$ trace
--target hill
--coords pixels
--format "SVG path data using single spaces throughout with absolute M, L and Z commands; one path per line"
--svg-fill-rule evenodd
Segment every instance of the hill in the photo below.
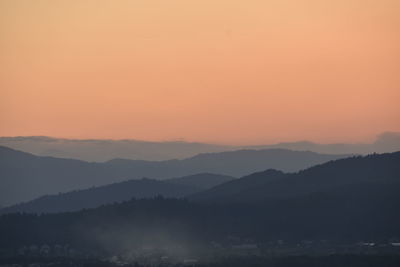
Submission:
M 308 141 L 290 142 L 281 143 L 269 145 L 264 145 L 250 146 L 246 148 L 251 149 L 277 149 L 275 148 L 294 150 L 307 151 L 311 151 L 319 153 L 336 154 L 363 154 L 365 155 L 375 153 L 386 153 L 395 152 L 400 150 L 400 132 L 385 132 L 377 136 L 377 137 L 373 142 L 369 143 L 340 143 L 324 144 L 316 143 Z
M 99 207 L 101 205 L 127 201 L 133 198 L 151 198 L 159 196 L 179 198 L 192 193 L 198 192 L 198 188 L 188 185 L 182 185 L 144 178 L 139 180 L 133 180 L 82 190 L 73 191 L 56 195 L 47 195 L 28 202 L 19 204 L 9 207 L 0 210 L 0 214 L 17 212 L 34 213 L 51 213 L 75 211 L 83 209 Z
M 325 192 L 348 185 L 363 185 L 367 184 L 371 185 L 388 184 L 396 183 L 400 182 L 400 152 L 381 154 L 377 154 L 340 159 L 323 164 L 315 166 L 297 173 L 286 174 L 276 171 L 271 170 L 254 174 L 226 183 L 196 194 L 190 197 L 192 200 L 203 201 L 226 201 L 230 202 L 257 201 L 268 199 L 294 197 L 319 192 Z
M 261 187 L 268 183 L 277 179 L 283 179 L 287 174 L 276 170 L 270 169 L 265 171 L 252 174 L 238 179 L 232 180 L 209 189 L 200 192 L 190 196 L 188 196 L 189 199 L 197 201 L 206 201 L 210 202 L 225 201 L 232 199 L 232 196 L 238 196 L 241 192 L 245 192 L 258 189 L 258 187 Z M 244 198 L 238 200 L 245 200 Z
M 188 176 L 169 179 L 162 181 L 145 178 L 137 180 L 131 180 L 103 186 L 57 194 L 58 195 L 46 195 L 28 202 L 17 204 L 0 210 L 0 214 L 17 212 L 32 213 L 49 213 L 66 212 L 98 207 L 102 205 L 126 201 L 135 198 L 139 199 L 144 198 L 153 198 L 157 196 L 180 198 L 210 188 L 214 186 L 233 179 L 233 177 L 211 174 L 199 174 Z
M 102 162 L 117 158 L 123 158 L 135 160 L 157 161 L 188 158 L 203 153 L 213 153 L 246 149 L 254 150 L 265 149 L 285 149 L 301 151 L 311 151 L 324 154 L 362 154 L 394 152 L 400 150 L 400 133 L 392 132 L 387 132 L 379 135 L 376 140 L 370 143 L 345 143 L 323 144 L 306 141 L 280 143 L 274 144 L 246 146 L 222 145 L 193 142 L 178 141 L 156 142 L 144 141 L 128 139 L 120 140 L 98 139 L 69 139 L 38 136 L 0 137 L 0 145 L 8 147 L 41 156 L 48 156 L 62 158 L 72 158 L 92 162 Z
M 0 205 L 7 206 L 23 201 L 28 201 L 43 195 L 52 194 L 118 182 L 145 177 L 156 179 L 165 179 L 171 177 L 179 177 L 203 173 L 213 173 L 237 177 L 268 168 L 274 168 L 286 171 L 293 171 L 306 168 L 316 164 L 343 157 L 347 155 L 328 155 L 309 152 L 302 152 L 286 150 L 251 150 L 204 154 L 182 160 L 154 161 L 132 160 L 117 159 L 102 163 L 91 163 L 79 160 L 42 157 L 0 146 L 0 171 L 2 178 L 0 182 Z
M 0 145 L 8 147 L 41 156 L 48 156 L 62 158 L 70 158 L 92 162 L 102 162 L 117 158 L 124 158 L 138 160 L 156 161 L 187 158 L 198 154 L 207 152 L 212 153 L 239 149 L 234 147 L 221 145 L 194 142 L 176 141 L 156 142 L 127 139 L 118 140 L 104 139 L 76 139 L 56 138 L 44 136 L 21 136 L 17 137 L 0 137 Z
M 363 241 L 386 242 L 400 239 L 400 212 L 400 197 L 398 193 L 400 189 L 400 152 L 397 153 L 350 158 L 327 163 L 289 176 L 276 171 L 267 171 L 235 181 L 240 183 L 247 182 L 246 188 L 257 197 L 242 199 L 233 198 L 216 203 L 204 201 L 193 202 L 189 200 L 157 198 L 130 201 L 77 212 L 44 215 L 8 214 L 0 216 L 0 248 L 15 248 L 30 244 L 68 244 L 80 251 L 96 251 L 100 253 L 115 253 L 123 251 L 149 248 L 158 249 L 183 248 L 190 250 L 199 246 L 212 243 L 229 244 L 244 242 L 248 240 L 263 244 L 280 240 L 297 244 L 303 240 L 328 244 L 352 244 Z M 260 197 L 256 187 L 264 192 L 264 197 Z M 233 181 L 225 184 L 235 189 Z M 267 179 L 265 186 L 259 182 Z
M 156 249 L 184 248 L 189 251 L 197 247 L 216 242 L 222 244 L 240 244 L 246 240 L 262 244 L 282 240 L 286 243 L 297 244 L 303 240 L 314 242 L 324 240 L 325 244 L 352 244 L 363 241 L 380 242 L 399 239 L 400 207 L 399 186 L 380 185 L 364 188 L 359 186 L 342 190 L 304 195 L 299 197 L 253 203 L 221 204 L 195 203 L 184 200 L 158 198 L 154 199 L 134 200 L 125 203 L 109 205 L 94 209 L 70 213 L 49 214 L 40 216 L 27 214 L 8 214 L 0 216 L 0 248 L 16 248 L 33 244 L 68 244 L 78 251 L 96 251 L 102 255 L 120 253 L 127 250 L 140 251 L 149 247 Z

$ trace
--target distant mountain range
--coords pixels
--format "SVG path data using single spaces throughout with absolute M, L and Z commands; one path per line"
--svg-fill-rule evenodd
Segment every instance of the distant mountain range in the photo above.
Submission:
M 40 213 L 49 213 L 73 211 L 77 211 L 82 209 L 93 208 L 106 204 L 127 201 L 133 198 L 152 198 L 157 196 L 172 197 L 178 198 L 189 195 L 204 190 L 208 189 L 217 185 L 233 179 L 233 177 L 211 174 L 198 174 L 196 175 L 169 179 L 161 181 L 145 178 L 137 180 L 131 180 L 113 184 L 81 190 L 74 191 L 55 195 L 47 195 L 28 202 L 19 204 L 6 208 L 0 210 L 0 214 L 15 212 Z
M 117 158 L 123 158 L 137 160 L 149 160 L 147 161 L 161 160 L 182 159 L 194 156 L 203 153 L 211 153 L 247 149 L 285 149 L 303 151 L 310 151 L 327 154 L 362 154 L 394 152 L 400 150 L 400 133 L 392 132 L 382 133 L 373 143 L 347 144 L 348 143 L 327 144 L 319 144 L 307 141 L 281 143 L 269 145 L 245 146 L 234 146 L 200 143 L 179 141 L 161 142 L 153 142 L 133 140 L 121 140 L 87 139 L 83 140 L 56 138 L 41 136 L 11 137 L 0 137 L 0 145 L 41 156 L 49 156 L 63 158 L 72 158 L 92 162 L 102 162 Z
M 370 143 L 344 143 L 324 144 L 320 144 L 307 141 L 281 143 L 270 145 L 253 146 L 247 147 L 250 149 L 270 149 L 279 148 L 292 150 L 305 151 L 311 151 L 320 153 L 335 154 L 359 154 L 386 153 L 400 151 L 400 132 L 387 132 L 378 136 L 374 142 Z
M 22 136 L 20 137 L 0 137 L 0 146 L 4 146 L 41 156 L 49 156 L 61 158 L 71 158 L 91 162 L 102 162 L 117 158 L 123 158 L 135 160 L 144 160 L 153 161 L 179 159 L 191 157 L 201 153 L 209 153 L 240 149 L 235 147 L 220 145 L 179 141 L 157 142 L 153 142 L 134 140 L 82 139 L 84 140 L 74 139 L 55 138 L 43 136 Z
M 201 193 L 197 193 L 185 200 L 159 198 L 143 200 L 133 200 L 122 203 L 106 205 L 98 208 L 76 212 L 46 215 L 10 214 L 0 216 L 0 248 L 17 247 L 29 244 L 69 244 L 73 247 L 83 250 L 117 253 L 129 249 L 146 246 L 157 248 L 183 247 L 188 250 L 200 244 L 218 243 L 223 244 L 233 239 L 265 243 L 280 240 L 297 244 L 301 241 L 320 242 L 324 244 L 348 244 L 358 242 L 400 240 L 400 152 L 387 154 L 380 154 L 336 160 L 307 169 L 296 174 L 285 174 L 279 171 L 269 170 L 224 183 Z
M 271 169 L 253 174 L 237 179 L 229 176 L 206 173 L 168 179 L 161 181 L 146 178 L 138 180 L 131 180 L 118 183 L 55 195 L 44 196 L 28 202 L 19 204 L 0 210 L 0 213 L 21 212 L 48 213 L 68 211 L 74 211 L 86 208 L 93 208 L 101 205 L 130 200 L 132 198 L 150 198 L 160 195 L 167 197 L 184 197 L 197 202 L 224 203 L 254 203 L 277 199 L 294 198 L 316 193 L 326 193 L 343 190 L 344 193 L 349 188 L 354 188 L 358 187 L 366 189 L 370 187 L 400 183 L 400 171 L 400 152 L 391 154 L 373 155 L 363 157 L 359 156 L 336 160 L 309 168 L 297 173 L 287 173 Z
M 139 179 L 145 177 L 156 179 L 164 179 L 172 177 L 180 177 L 202 173 L 212 173 L 237 177 L 270 168 L 286 171 L 297 171 L 321 163 L 340 158 L 346 157 L 349 155 L 328 155 L 309 152 L 302 152 L 278 149 L 264 150 L 245 150 L 217 153 L 201 154 L 184 160 L 150 161 L 117 159 L 102 163 L 91 163 L 77 160 L 48 157 L 42 157 L 0 146 L 0 171 L 1 175 L 0 186 L 0 205 L 7 206 L 24 201 L 28 201 L 43 195 L 53 194 L 97 186 L 134 179 Z

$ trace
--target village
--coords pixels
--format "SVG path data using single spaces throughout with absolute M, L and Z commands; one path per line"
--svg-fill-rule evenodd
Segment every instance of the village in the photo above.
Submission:
M 307 240 L 303 240 L 299 242 L 286 242 L 283 240 L 277 240 L 266 243 L 244 242 L 240 243 L 241 239 L 236 237 L 229 237 L 230 243 L 224 244 L 213 241 L 207 246 L 196 252 L 192 251 L 185 254 L 178 254 L 183 248 L 176 246 L 163 248 L 149 247 L 138 248 L 105 257 L 104 255 L 94 251 L 84 251 L 74 248 L 67 244 L 57 244 L 53 245 L 43 244 L 33 244 L 20 247 L 14 251 L 0 251 L 0 267 L 15 267 L 78 266 L 77 262 L 84 266 L 94 264 L 94 266 L 181 266 L 200 266 L 205 263 L 218 262 L 228 258 L 270 258 L 307 256 L 322 257 L 336 255 L 381 255 L 383 254 L 400 256 L 400 242 L 366 242 L 362 241 L 350 244 L 333 244 L 325 240 L 319 241 Z

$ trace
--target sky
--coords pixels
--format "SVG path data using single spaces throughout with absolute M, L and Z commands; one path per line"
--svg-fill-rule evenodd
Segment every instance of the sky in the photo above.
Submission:
M 365 142 L 386 131 L 400 131 L 400 0 L 183 0 L 0 0 L 0 136 L 18 136 L 41 135 L 72 138 L 100 138 L 119 139 L 123 138 L 158 141 L 181 140 L 230 144 L 256 144 L 286 141 L 307 140 L 324 143 L 339 142 Z

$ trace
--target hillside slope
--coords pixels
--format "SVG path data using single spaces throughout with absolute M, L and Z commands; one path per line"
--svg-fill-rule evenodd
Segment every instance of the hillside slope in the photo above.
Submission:
M 55 195 L 46 195 L 27 202 L 14 205 L 0 210 L 0 214 L 17 212 L 32 213 L 50 213 L 76 211 L 89 208 L 95 208 L 105 204 L 110 204 L 129 200 L 133 198 L 141 199 L 142 198 L 152 198 L 158 196 L 179 198 L 208 189 L 225 182 L 234 179 L 233 177 L 206 173 L 169 179 L 162 181 L 145 178 L 137 180 L 130 180 L 103 186 L 68 192 Z
M 117 159 L 102 163 L 91 163 L 77 160 L 46 157 L 41 157 L 4 147 L 0 147 L 0 206 L 8 206 L 23 201 L 28 201 L 46 194 L 52 194 L 118 182 L 146 177 L 154 179 L 166 179 L 172 177 L 179 177 L 203 173 L 212 173 L 237 177 L 269 168 L 281 169 L 285 171 L 293 171 L 302 169 L 334 159 L 345 157 L 345 155 L 327 155 L 308 152 L 302 152 L 286 150 L 258 150 L 236 151 L 220 153 L 203 154 L 190 158 L 182 160 L 154 161 L 132 160 Z
M 391 184 L 400 182 L 400 151 L 395 153 L 379 154 L 341 159 L 315 166 L 297 173 L 286 174 L 276 171 L 271 170 L 254 174 L 232 181 L 193 195 L 190 199 L 198 201 L 210 201 L 237 202 L 258 201 L 267 199 L 295 197 L 316 192 L 324 192 L 348 185 L 360 184 L 383 185 Z

